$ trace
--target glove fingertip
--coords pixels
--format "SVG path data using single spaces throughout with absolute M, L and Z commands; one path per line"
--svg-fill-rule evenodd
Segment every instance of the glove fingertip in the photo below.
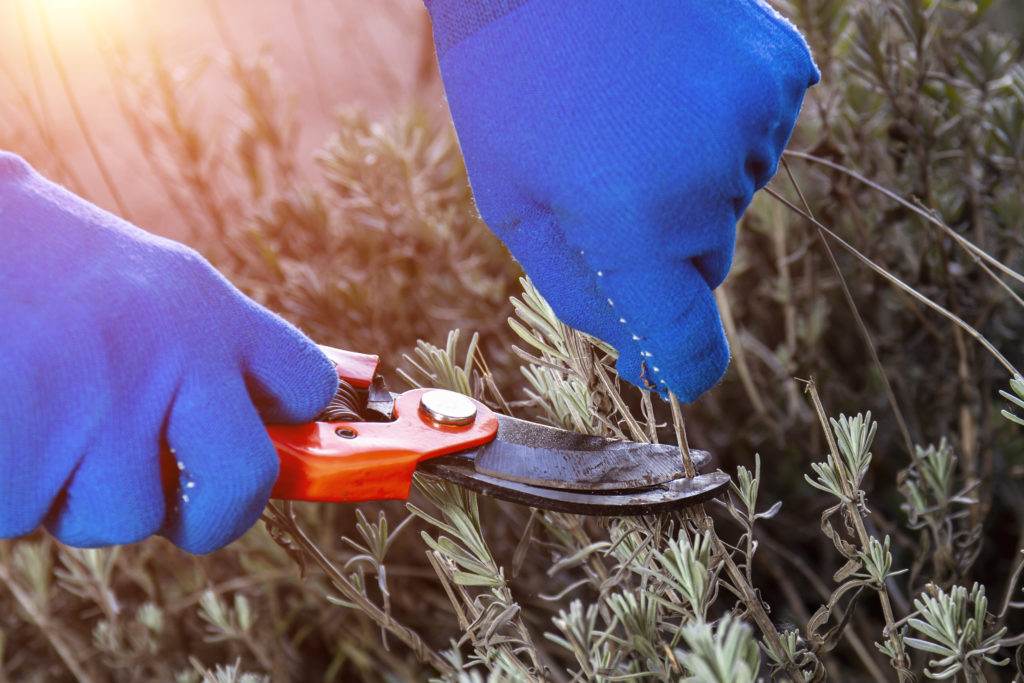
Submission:
M 279 459 L 265 428 L 240 384 L 227 383 L 213 386 L 199 382 L 182 390 L 168 420 L 167 439 L 176 471 L 164 526 L 160 533 L 180 548 L 194 554 L 204 554 L 218 549 L 237 539 L 256 523 L 266 505 L 279 471 Z M 211 404 L 220 407 L 217 411 L 210 411 Z
M 678 360 L 674 359 L 664 362 L 652 362 L 638 354 L 620 354 L 615 368 L 621 377 L 640 388 L 655 392 L 667 399 L 670 392 L 683 402 L 692 403 L 721 380 L 729 364 L 729 347 L 723 336 L 720 341 L 700 345 L 697 350 L 683 347 L 678 352 Z
M 0 539 L 11 539 L 20 537 L 28 534 L 38 527 L 42 519 L 42 515 L 26 516 L 12 510 L 0 510 Z
M 719 382 L 724 375 L 729 363 L 729 347 L 723 335 L 718 342 L 714 343 L 707 347 L 704 355 L 684 372 L 675 371 L 667 373 L 662 386 L 672 391 L 681 401 L 689 403 L 693 402 Z
M 178 491 L 173 511 L 160 534 L 183 550 L 196 555 L 206 554 L 220 549 L 241 537 L 257 522 L 269 499 L 271 490 L 277 477 L 277 458 L 273 457 L 273 467 L 250 467 L 243 473 L 223 473 L 214 477 L 202 477 L 208 481 L 218 481 L 217 490 L 204 492 L 188 487 L 189 479 Z M 251 465 L 251 459 L 246 458 L 247 465 Z
M 288 353 L 260 359 L 256 362 L 250 362 L 247 378 L 247 386 L 253 402 L 263 420 L 268 423 L 301 423 L 311 421 L 326 407 L 337 391 L 338 379 L 335 366 L 316 345 L 303 337 L 300 343 L 289 345 Z
M 630 305 L 640 327 L 634 352 L 626 355 L 620 347 L 617 369 L 624 378 L 642 388 L 657 392 L 666 399 L 670 392 L 684 402 L 693 402 L 720 380 L 729 365 L 729 347 L 714 296 L 697 267 L 677 268 L 681 277 L 674 281 L 675 292 L 670 294 L 652 290 L 637 297 L 635 292 L 622 292 L 622 301 Z

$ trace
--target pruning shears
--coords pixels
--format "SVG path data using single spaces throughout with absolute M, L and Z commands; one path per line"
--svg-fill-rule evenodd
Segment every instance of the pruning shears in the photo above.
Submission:
M 349 502 L 408 498 L 414 473 L 454 483 L 492 497 L 547 510 L 594 515 L 641 515 L 691 506 L 721 494 L 731 479 L 721 470 L 686 478 L 679 449 L 668 445 L 626 442 L 578 434 L 495 413 L 482 403 L 459 393 L 436 389 L 416 389 L 399 394 L 388 392 L 378 372 L 379 357 L 321 347 L 336 366 L 341 388 L 331 405 L 316 421 L 297 425 L 272 425 L 267 428 L 277 450 L 282 467 L 271 497 L 293 500 Z M 698 471 L 710 464 L 711 455 L 703 451 L 690 451 L 693 464 Z

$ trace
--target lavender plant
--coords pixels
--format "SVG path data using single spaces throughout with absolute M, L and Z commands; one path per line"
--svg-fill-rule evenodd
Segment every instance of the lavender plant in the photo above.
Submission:
M 780 4 L 807 33 L 825 78 L 812 91 L 782 171 L 741 222 L 736 265 L 718 298 L 735 359 L 723 384 L 686 411 L 617 381 L 613 349 L 562 324 L 477 219 L 451 130 L 415 112 L 380 121 L 349 112 L 319 155 L 319 178 L 300 177 L 289 143 L 295 127 L 268 59 L 232 54 L 227 63 L 242 96 L 238 128 L 221 137 L 198 125 L 184 72 L 152 52 L 145 70 L 111 44 L 107 62 L 132 133 L 168 195 L 196 227 L 193 239 L 246 291 L 289 317 L 324 343 L 406 359 L 390 381 L 443 387 L 474 396 L 500 411 L 586 433 L 705 447 L 735 476 L 730 495 L 700 508 L 649 518 L 596 519 L 525 509 L 423 479 L 409 501 L 359 507 L 272 503 L 260 528 L 210 558 L 185 557 L 157 538 L 125 548 L 81 551 L 59 547 L 43 533 L 0 543 L 0 681 L 99 680 L 573 680 L 1006 680 L 1022 674 L 1021 553 L 1024 381 L 1020 376 L 1021 229 L 1024 224 L 1024 78 L 1019 37 L 1003 33 L 1013 2 L 791 0 Z M 2 118 L 0 137 L 47 129 L 45 120 Z

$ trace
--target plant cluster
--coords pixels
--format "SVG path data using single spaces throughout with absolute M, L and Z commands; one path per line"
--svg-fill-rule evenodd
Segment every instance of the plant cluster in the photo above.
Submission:
M 140 147 L 164 151 L 154 170 L 197 226 L 196 241 L 238 285 L 326 343 L 405 360 L 390 382 L 442 387 L 473 396 L 500 411 L 589 434 L 678 444 L 685 460 L 690 441 L 710 450 L 735 477 L 729 495 L 702 507 L 646 518 L 590 518 L 521 508 L 423 478 L 409 502 L 349 506 L 270 504 L 261 527 L 211 557 L 183 556 L 158 538 L 126 548 L 82 551 L 60 547 L 42 533 L 0 545 L 0 680 L 451 680 L 914 681 L 924 678 L 976 681 L 1024 678 L 1024 619 L 1021 612 L 1024 381 L 1020 348 L 1024 182 L 1024 72 L 1019 37 L 1001 33 L 995 19 L 1016 11 L 1012 2 L 790 0 L 783 8 L 806 32 L 824 76 L 809 97 L 781 171 L 742 220 L 733 275 L 716 293 L 734 357 L 725 382 L 687 409 L 618 382 L 613 348 L 564 326 L 476 218 L 452 131 L 411 113 L 381 124 L 347 113 L 319 156 L 320 180 L 300 177 L 289 146 L 295 123 L 276 96 L 267 61 L 230 60 L 246 111 L 232 147 L 215 142 L 189 118 L 184 82 L 154 56 L 149 78 L 113 62 Z

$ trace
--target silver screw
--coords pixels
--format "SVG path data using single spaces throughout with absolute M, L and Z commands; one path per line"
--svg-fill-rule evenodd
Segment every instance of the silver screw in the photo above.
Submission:
M 474 423 L 477 411 L 476 406 L 472 400 L 462 394 L 445 390 L 431 390 L 422 395 L 419 409 L 421 414 L 439 425 L 452 426 L 464 426 Z

